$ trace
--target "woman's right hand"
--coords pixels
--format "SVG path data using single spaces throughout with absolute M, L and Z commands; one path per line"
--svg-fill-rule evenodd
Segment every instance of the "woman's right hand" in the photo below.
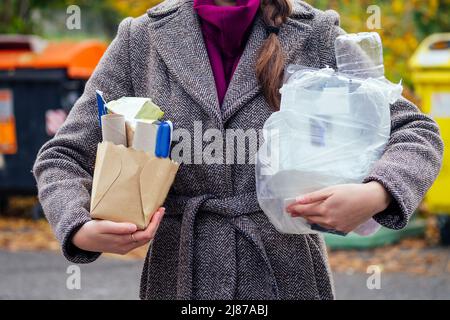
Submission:
M 137 231 L 137 226 L 130 223 L 116 223 L 111 221 L 101 220 L 92 220 L 86 223 L 77 231 L 73 237 L 72 242 L 78 248 L 86 251 L 117 254 L 124 255 L 137 248 L 145 245 L 153 239 L 163 217 L 165 212 L 165 208 L 160 208 L 153 216 L 149 225 L 144 231 Z

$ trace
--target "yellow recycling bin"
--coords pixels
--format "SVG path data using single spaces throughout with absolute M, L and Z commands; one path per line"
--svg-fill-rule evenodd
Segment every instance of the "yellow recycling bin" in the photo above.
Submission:
M 410 60 L 409 65 L 412 71 L 412 78 L 416 92 L 423 102 L 421 104 L 423 112 L 430 115 L 439 125 L 445 146 L 444 151 L 444 158 L 442 171 L 435 183 L 427 195 L 425 200 L 427 205 L 431 212 L 440 214 L 445 213 L 450 214 L 450 33 L 443 33 L 433 35 L 424 40 Z

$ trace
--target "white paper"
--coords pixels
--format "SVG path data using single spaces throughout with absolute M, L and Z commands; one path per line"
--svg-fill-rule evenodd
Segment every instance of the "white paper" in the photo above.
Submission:
M 158 122 L 142 121 L 136 121 L 133 142 L 132 147 L 136 150 L 138 150 L 151 153 L 153 156 L 155 153 L 157 133 L 159 127 Z
M 151 121 L 159 120 L 164 114 L 158 106 L 152 102 L 150 98 L 130 97 L 123 97 L 117 100 L 109 102 L 106 106 L 109 111 L 115 114 L 119 114 L 124 116 L 126 121 L 134 121 L 138 119 L 146 120 Z
M 102 129 L 103 141 L 112 143 L 116 145 L 123 145 L 127 148 L 127 140 L 126 135 L 125 120 L 124 116 L 116 114 L 108 114 L 103 116 L 102 117 Z
M 109 102 L 106 106 L 108 110 L 112 111 L 113 113 L 123 115 L 126 121 L 133 121 L 138 113 L 146 102 L 151 100 L 147 98 L 124 97 L 117 100 Z

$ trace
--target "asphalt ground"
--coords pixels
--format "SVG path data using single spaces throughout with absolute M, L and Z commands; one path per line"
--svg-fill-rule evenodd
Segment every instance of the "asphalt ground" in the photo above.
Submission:
M 0 251 L 0 299 L 118 299 L 133 300 L 138 299 L 139 283 L 141 270 L 143 262 L 139 260 L 124 260 L 102 257 L 94 263 L 73 268 L 58 252 L 14 252 Z M 379 289 L 368 289 L 367 282 L 370 275 L 362 273 L 342 273 L 336 272 L 334 276 L 336 291 L 338 299 L 383 299 L 391 300 L 400 299 L 450 299 L 450 274 L 446 273 L 430 276 L 425 275 L 420 276 L 404 273 L 382 273 Z M 80 274 L 80 281 L 75 280 L 74 276 Z

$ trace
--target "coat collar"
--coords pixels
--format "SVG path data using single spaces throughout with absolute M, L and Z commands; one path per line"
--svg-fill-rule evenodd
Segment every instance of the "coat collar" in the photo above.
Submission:
M 199 20 L 193 7 L 193 0 L 169 0 L 148 11 L 149 17 L 155 21 L 150 24 L 150 36 L 156 48 L 169 70 L 180 83 L 186 91 L 203 109 L 211 118 L 215 119 L 219 128 L 223 128 L 224 124 L 228 120 L 249 101 L 257 95 L 261 89 L 256 78 L 255 66 L 259 50 L 266 36 L 265 26 L 259 14 L 256 18 L 246 47 L 234 74 L 223 102 L 222 111 L 219 104 L 212 70 L 202 34 Z M 301 20 L 314 18 L 312 8 L 302 2 L 295 2 L 293 14 L 282 27 L 279 36 L 282 45 L 287 55 L 287 61 L 292 60 L 296 51 L 301 49 L 307 41 L 311 33 L 311 27 Z

